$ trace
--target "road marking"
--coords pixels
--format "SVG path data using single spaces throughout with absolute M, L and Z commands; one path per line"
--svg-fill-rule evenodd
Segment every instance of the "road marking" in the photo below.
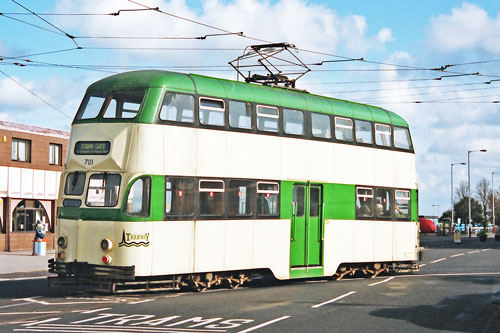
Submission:
M 88 314 L 97 312 L 112 309 L 110 308 L 99 308 L 101 309 L 87 310 L 75 310 L 71 312 L 79 312 L 83 314 Z
M 59 320 L 62 318 L 51 318 L 44 320 L 40 321 L 36 321 L 22 325 L 23 326 L 29 326 L 41 324 L 50 322 Z
M 290 318 L 292 316 L 283 316 L 281 317 L 280 317 L 258 325 L 253 327 L 248 328 L 242 331 L 239 331 L 239 333 L 243 333 L 250 332 L 255 330 L 269 325 L 282 320 Z
M 99 301 L 84 301 L 66 302 L 52 303 L 44 301 L 32 299 L 36 297 L 30 297 L 32 298 L 28 298 L 16 299 L 19 300 L 23 300 L 28 302 L 35 303 L 43 305 L 63 305 L 84 304 L 88 304 L 107 303 L 117 303 L 121 302 L 119 300 Z
M 483 252 L 491 250 L 492 249 L 487 248 L 489 249 L 484 249 L 480 251 Z
M 153 299 L 145 299 L 147 300 L 138 301 L 127 303 L 128 304 L 138 304 L 142 303 L 149 302 L 153 301 Z
M 113 326 L 111 325 L 82 325 L 60 324 L 43 324 L 39 326 L 28 327 L 20 329 L 15 329 L 14 331 L 48 332 L 130 332 L 134 333 L 141 332 L 152 332 L 175 333 L 223 333 L 228 331 L 226 330 L 207 329 L 199 328 L 174 328 L 152 327 Z
M 0 313 L 0 315 L 17 315 L 34 314 L 44 314 L 57 313 L 61 313 L 61 311 L 30 311 L 28 312 L 14 312 L 4 313 Z
M 446 276 L 466 276 L 487 275 L 500 275 L 500 272 L 471 272 L 469 273 L 435 273 L 425 274 L 405 275 L 400 275 L 396 277 L 401 278 L 422 277 L 431 277 L 435 276 L 439 277 Z
M 393 275 L 392 277 L 390 277 L 386 279 L 385 280 L 370 284 L 367 286 L 371 286 L 369 287 L 374 286 L 380 284 L 385 283 L 395 278 Z
M 428 264 L 420 264 L 419 266 L 420 268 L 426 266 Z
M 46 276 L 37 276 L 33 277 L 29 277 L 13 278 L 0 278 L 0 281 L 15 281 L 28 280 L 45 279 L 48 277 Z
M 5 308 L 19 306 L 24 305 L 31 304 L 30 302 L 26 302 L 24 303 L 12 304 L 10 305 L 0 306 L 0 308 Z
M 456 254 L 449 257 L 451 258 L 455 258 L 456 257 L 463 256 L 466 254 L 464 253 L 459 253 L 461 254 Z
M 478 253 L 481 251 L 477 250 L 475 251 L 466 252 L 469 254 Z
M 435 263 L 446 260 L 448 258 L 442 258 L 429 262 L 432 263 L 430 264 Z
M 356 293 L 356 291 L 351 291 L 343 295 L 339 296 L 335 298 L 319 304 L 312 306 L 312 308 L 318 308 L 324 305 L 335 302 L 348 296 L 352 294 Z

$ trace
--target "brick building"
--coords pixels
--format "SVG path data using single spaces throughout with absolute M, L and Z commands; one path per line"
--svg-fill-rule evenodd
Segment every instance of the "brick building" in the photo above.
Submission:
M 37 219 L 47 223 L 49 230 L 45 237 L 47 241 L 47 248 L 54 248 L 54 233 L 57 202 L 60 180 L 69 138 L 69 132 L 0 121 L 0 251 L 10 251 L 31 249 L 35 233 L 33 225 Z

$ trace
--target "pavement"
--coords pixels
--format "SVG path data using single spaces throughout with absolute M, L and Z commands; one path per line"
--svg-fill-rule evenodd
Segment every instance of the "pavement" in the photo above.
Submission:
M 32 255 L 32 251 L 0 252 L 0 275 L 19 273 L 25 273 L 48 272 L 48 260 L 54 257 L 54 250 L 47 250 L 45 256 Z M 490 235 L 486 242 L 480 242 L 476 235 L 472 235 L 472 237 L 464 236 L 461 237 L 461 243 L 455 243 L 452 235 L 443 236 L 439 236 L 435 234 L 420 234 L 420 246 L 424 248 L 447 248 L 500 248 L 500 241 L 495 241 L 494 236 Z
M 20 273 L 48 272 L 48 261 L 50 258 L 54 258 L 54 250 L 47 250 L 45 256 L 32 255 L 32 251 L 22 251 L 4 252 L 0 252 L 0 275 L 7 274 Z

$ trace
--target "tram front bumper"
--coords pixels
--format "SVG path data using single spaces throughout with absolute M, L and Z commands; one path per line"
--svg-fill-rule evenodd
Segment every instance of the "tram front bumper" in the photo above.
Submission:
M 90 264 L 86 262 L 62 262 L 51 259 L 48 261 L 49 267 L 49 272 L 57 274 L 57 276 L 48 277 L 48 284 L 50 287 L 65 286 L 73 286 L 88 287 L 95 290 L 108 290 L 111 285 L 116 282 L 123 282 L 135 280 L 135 266 L 115 266 Z

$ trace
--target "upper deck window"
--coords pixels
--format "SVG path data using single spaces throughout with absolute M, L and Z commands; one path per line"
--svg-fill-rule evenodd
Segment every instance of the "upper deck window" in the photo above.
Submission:
M 359 143 L 371 144 L 373 143 L 372 132 L 372 126 L 370 122 L 366 121 L 357 120 L 355 121 L 356 141 Z
M 396 148 L 404 149 L 409 150 L 412 148 L 410 136 L 409 131 L 407 128 L 398 127 L 394 127 L 394 144 Z
M 117 174 L 95 174 L 90 177 L 89 182 L 87 194 L 86 205 L 90 207 L 112 207 L 116 206 L 118 199 L 120 184 L 121 180 L 121 176 Z
M 200 102 L 199 115 L 201 124 L 206 125 L 224 126 L 225 122 L 224 117 L 224 101 L 219 99 L 200 98 Z
M 375 126 L 375 130 L 376 144 L 380 146 L 390 147 L 391 145 L 391 127 L 388 125 L 376 124 Z
M 249 103 L 235 101 L 229 101 L 229 125 L 234 128 L 252 129 L 251 104 Z
M 299 135 L 304 135 L 304 116 L 302 111 L 286 109 L 283 109 L 284 125 L 284 131 L 286 134 Z
M 88 93 L 84 98 L 81 104 L 76 117 L 77 120 L 91 119 L 96 118 L 100 111 L 103 105 L 106 98 L 107 92 L 95 92 L 93 93 Z
M 177 93 L 166 93 L 160 112 L 159 118 L 162 120 L 181 122 L 188 123 L 193 123 L 194 115 L 194 97 L 190 95 L 181 94 Z
M 278 108 L 274 107 L 258 105 L 257 108 L 257 129 L 261 131 L 274 132 L 278 132 L 278 126 L 279 112 Z
M 145 90 L 124 90 L 122 91 L 113 91 L 111 95 L 110 99 L 106 108 L 103 115 L 104 118 L 125 119 L 130 119 L 136 117 L 140 109 L 145 94 Z
M 337 140 L 350 141 L 354 140 L 353 139 L 353 123 L 352 119 L 337 117 L 335 117 L 335 136 Z
M 330 117 L 327 115 L 315 113 L 311 113 L 311 121 L 312 133 L 313 137 L 324 138 L 330 139 L 331 137 L 331 128 Z

